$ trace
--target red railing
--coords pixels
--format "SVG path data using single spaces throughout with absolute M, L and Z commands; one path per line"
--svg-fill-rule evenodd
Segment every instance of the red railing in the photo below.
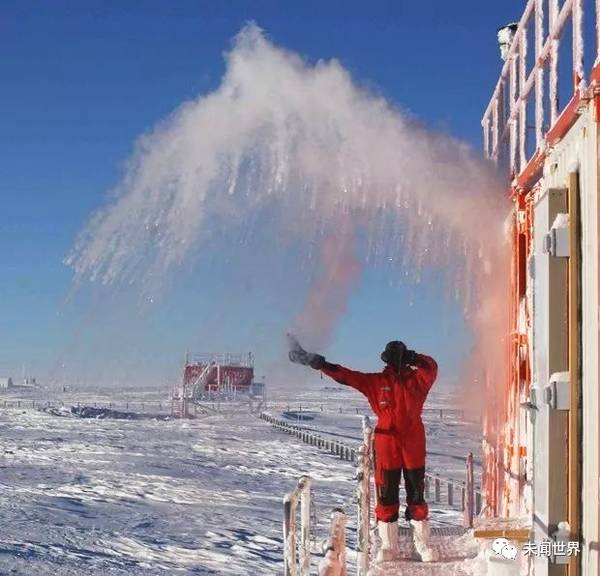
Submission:
M 253 367 L 254 363 L 254 359 L 251 353 L 246 354 L 240 353 L 221 353 L 201 353 L 190 356 L 186 359 L 188 364 L 201 364 L 206 365 L 212 363 L 218 364 L 222 366 L 234 366 Z

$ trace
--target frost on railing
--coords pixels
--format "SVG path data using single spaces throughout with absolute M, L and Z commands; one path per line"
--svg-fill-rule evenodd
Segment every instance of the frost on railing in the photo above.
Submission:
M 284 576 L 309 576 L 310 570 L 310 536 L 311 478 L 307 476 L 302 476 L 294 490 L 284 496 L 283 502 L 284 510 L 283 534 L 284 538 Z M 296 517 L 298 502 L 300 502 L 300 544 L 299 549 L 300 555 L 299 562 L 297 557 L 298 553 Z
M 347 576 L 346 557 L 346 546 L 345 529 L 347 520 L 346 515 L 342 509 L 335 509 L 332 513 L 329 539 L 326 544 L 324 557 L 319 564 L 319 576 Z
M 246 354 L 242 353 L 200 353 L 188 357 L 185 362 L 188 364 L 196 363 L 201 364 L 217 364 L 223 366 L 232 366 L 253 367 L 254 363 L 254 356 L 250 353 Z
M 580 99 L 584 96 L 586 85 L 584 74 L 583 0 L 566 0 L 560 5 L 558 0 L 528 0 L 524 12 L 516 30 L 498 81 L 482 120 L 484 153 L 489 158 L 507 168 L 512 176 L 517 176 L 526 170 L 530 161 L 541 155 L 548 144 L 552 145 L 561 130 L 561 119 L 565 121 L 576 113 Z M 559 51 L 561 40 L 570 24 L 572 32 L 572 63 L 572 91 L 569 103 L 559 103 Z M 600 11 L 600 0 L 595 0 L 595 14 Z M 529 128 L 534 128 L 534 140 L 529 133 Z M 533 35 L 533 46 L 529 46 L 531 37 Z M 545 80 L 546 72 L 550 77 Z
M 370 479 L 373 465 L 372 456 L 372 438 L 373 430 L 368 416 L 364 416 L 362 421 L 363 443 L 359 448 L 358 453 L 357 478 L 357 501 L 358 507 L 357 526 L 358 530 L 357 555 L 357 576 L 365 576 L 369 568 L 370 540 L 370 503 L 371 499 L 370 488 Z

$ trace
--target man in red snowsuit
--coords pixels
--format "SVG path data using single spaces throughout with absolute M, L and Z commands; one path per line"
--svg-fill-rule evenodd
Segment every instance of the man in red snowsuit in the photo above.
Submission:
M 398 520 L 399 506 L 399 485 L 403 474 L 407 498 L 406 520 L 425 521 L 428 516 L 428 506 L 424 498 L 424 487 L 426 446 L 425 431 L 421 415 L 424 403 L 437 375 L 437 364 L 433 358 L 410 350 L 400 341 L 389 342 L 381 356 L 386 365 L 381 373 L 361 373 L 327 361 L 323 356 L 306 352 L 296 343 L 290 353 L 290 360 L 318 369 L 338 382 L 356 389 L 366 396 L 373 411 L 379 418 L 374 433 L 375 465 L 375 480 L 377 491 L 376 517 L 380 523 L 394 523 Z

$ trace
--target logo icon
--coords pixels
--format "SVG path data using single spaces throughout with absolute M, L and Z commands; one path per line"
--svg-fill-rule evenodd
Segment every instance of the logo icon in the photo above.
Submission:
M 501 556 L 508 560 L 515 560 L 518 552 L 516 547 L 508 540 L 505 538 L 496 538 L 492 544 L 492 548 L 495 553 L 499 556 Z

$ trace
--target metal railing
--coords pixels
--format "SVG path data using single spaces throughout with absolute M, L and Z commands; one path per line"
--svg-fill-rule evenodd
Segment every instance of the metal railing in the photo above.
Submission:
M 347 576 L 346 555 L 346 542 L 345 531 L 347 518 L 345 512 L 340 509 L 336 509 L 332 512 L 331 519 L 330 535 L 326 545 L 324 557 L 319 564 L 319 576 Z
M 242 353 L 198 353 L 200 354 L 191 355 L 186 358 L 186 362 L 189 364 L 199 363 L 197 364 L 218 364 L 222 366 L 233 366 L 252 367 L 254 364 L 254 356 L 250 353 L 246 354 Z
M 275 428 L 294 436 L 305 443 L 327 451 L 334 455 L 338 456 L 343 460 L 350 462 L 356 463 L 357 459 L 357 449 L 353 446 L 334 439 L 328 438 L 307 430 L 300 426 L 294 425 L 284 420 L 276 418 L 270 414 L 263 412 L 259 416 L 261 419 L 269 423 Z
M 310 532 L 311 516 L 310 512 L 311 500 L 311 478 L 307 476 L 302 476 L 294 490 L 285 495 L 283 499 L 284 515 L 283 529 L 284 545 L 284 576 L 310 576 Z M 296 517 L 298 502 L 300 502 L 301 516 L 300 520 L 301 532 L 299 552 L 300 556 L 298 563 L 298 551 Z
M 373 430 L 368 416 L 364 416 L 362 422 L 363 442 L 358 451 L 357 482 L 357 527 L 358 531 L 357 550 L 357 576 L 366 576 L 369 570 L 370 550 L 370 527 L 371 521 L 370 517 L 371 487 L 371 477 L 373 469 L 372 447 L 373 435 Z
M 310 488 L 311 478 L 303 475 L 295 489 L 284 497 L 284 576 L 308 576 L 310 569 L 310 517 L 311 497 Z M 370 484 L 372 469 L 371 449 L 372 439 L 372 430 L 368 417 L 363 417 L 363 443 L 354 454 L 358 454 L 356 501 L 358 505 L 358 523 L 357 560 L 356 572 L 357 576 L 366 576 L 369 568 L 370 538 Z M 319 564 L 319 576 L 347 576 L 345 526 L 346 528 L 346 514 L 341 508 L 332 511 L 330 533 L 324 551 L 324 557 Z M 301 502 L 301 525 L 302 537 L 300 545 L 301 556 L 299 564 L 297 560 L 296 513 L 298 497 Z
M 464 523 L 465 527 L 472 527 L 473 523 L 473 518 L 481 513 L 483 506 L 483 500 L 481 488 L 473 483 L 473 456 L 470 452 L 466 459 L 465 467 L 466 469 L 466 480 L 462 481 L 444 477 L 430 473 L 426 473 L 425 480 L 425 495 L 427 500 L 437 504 L 445 503 L 450 507 L 454 507 L 458 506 L 464 513 Z M 457 494 L 460 499 L 458 505 Z
M 504 150 L 508 149 L 508 166 L 513 177 L 522 172 L 533 158 L 541 155 L 547 144 L 553 145 L 552 129 L 558 125 L 563 114 L 573 115 L 586 89 L 584 70 L 583 0 L 565 0 L 560 7 L 559 0 L 528 0 L 522 17 L 515 32 L 498 81 L 482 119 L 484 152 L 487 157 L 497 162 Z M 569 24 L 572 24 L 572 73 L 573 89 L 570 101 L 563 106 L 559 106 L 559 51 L 561 38 Z M 535 152 L 529 152 L 528 117 L 529 98 L 533 95 L 534 101 Z M 534 58 L 530 58 L 530 48 L 528 44 L 528 30 L 533 24 Z M 545 72 L 549 71 L 548 95 L 545 94 Z M 595 0 L 596 19 L 600 13 L 600 0 Z M 545 12 L 548 8 L 548 24 L 545 26 Z M 549 100 L 549 111 L 544 106 L 545 100 Z M 598 21 L 596 21 L 597 35 L 599 39 Z

